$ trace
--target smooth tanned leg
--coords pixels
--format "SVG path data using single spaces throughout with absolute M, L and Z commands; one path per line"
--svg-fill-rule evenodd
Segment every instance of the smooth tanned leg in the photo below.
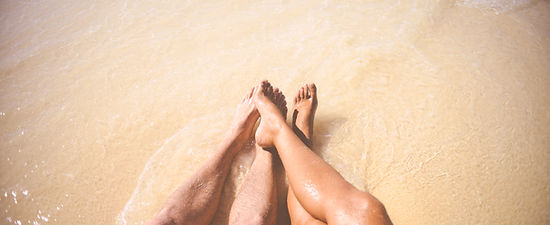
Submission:
M 256 225 L 263 224 L 275 224 L 277 219 L 277 210 L 278 206 L 275 181 L 275 170 L 274 159 L 276 153 L 261 148 L 260 146 L 256 145 L 256 155 L 254 161 L 240 190 L 231 208 L 229 220 L 229 224 L 241 225 L 244 224 L 252 224 Z M 286 115 L 286 103 L 282 94 L 278 89 L 273 89 L 271 94 L 282 115 Z M 263 135 L 260 130 L 256 135 Z
M 305 144 L 311 147 L 312 141 L 314 117 L 318 102 L 316 92 L 316 87 L 313 83 L 311 84 L 302 86 L 295 97 L 294 96 L 292 115 L 293 113 L 292 128 L 296 134 L 302 141 Z M 287 202 L 289 213 L 292 224 L 300 225 L 311 224 L 316 224 L 321 225 L 325 223 L 312 217 L 301 205 L 296 198 L 290 185 L 288 189 Z
M 360 191 L 344 179 L 340 174 L 313 152 L 300 139 L 277 112 L 277 108 L 268 94 L 265 94 L 269 84 L 263 84 L 255 90 L 254 101 L 262 119 L 258 129 L 262 129 L 266 135 L 261 137 L 256 136 L 256 143 L 263 148 L 276 147 L 287 174 L 290 185 L 296 198 L 306 211 L 314 217 L 329 224 L 392 224 L 383 205 L 373 196 L 369 193 Z
M 291 223 L 293 225 L 323 225 L 327 223 L 325 223 L 317 219 L 316 219 L 307 212 L 301 205 L 296 198 L 291 188 L 289 187 L 287 198 L 287 204 L 289 212 Z
M 242 100 L 237 109 L 231 129 L 227 132 L 225 137 L 214 153 L 198 171 L 194 174 L 171 195 L 161 210 L 149 223 L 150 225 L 165 224 L 180 224 L 205 225 L 210 223 L 218 207 L 222 189 L 231 165 L 233 158 L 251 136 L 255 124 L 259 116 L 252 100 L 253 98 L 254 89 L 252 89 Z

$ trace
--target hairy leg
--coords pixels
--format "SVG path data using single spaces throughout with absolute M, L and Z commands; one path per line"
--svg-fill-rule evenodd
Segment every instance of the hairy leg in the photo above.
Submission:
M 296 134 L 302 141 L 305 144 L 311 147 L 312 141 L 314 117 L 318 102 L 316 92 L 316 87 L 313 83 L 311 84 L 302 86 L 295 97 L 294 96 L 292 115 L 293 113 L 292 124 L 292 128 Z M 321 225 L 326 223 L 316 219 L 307 212 L 296 198 L 291 186 L 288 187 L 287 203 L 290 217 L 292 224 L 302 225 L 303 224 L 316 224 Z
M 275 159 L 274 152 L 264 149 L 256 144 L 256 155 L 254 161 L 240 190 L 231 208 L 229 219 L 229 224 L 235 224 L 239 225 L 244 224 L 275 224 L 277 219 L 277 192 L 275 182 Z M 271 93 L 282 115 L 286 115 L 286 103 L 282 94 L 278 89 L 274 89 Z M 256 134 L 262 136 L 261 132 Z
M 251 136 L 255 124 L 259 116 L 252 100 L 254 88 L 246 94 L 237 108 L 231 129 L 227 132 L 225 137 L 222 142 L 202 167 L 196 172 L 183 184 L 172 193 L 161 210 L 149 223 L 150 224 L 209 224 L 211 221 L 218 207 L 222 189 L 233 159 L 236 154 Z
M 311 151 L 309 147 L 305 144 L 300 139 L 286 123 L 284 119 L 277 113 L 277 109 L 269 95 L 265 94 L 268 84 L 263 84 L 255 90 L 254 101 L 262 119 L 258 129 L 263 129 L 266 135 L 260 137 L 256 136 L 256 143 L 264 148 L 275 146 L 287 173 L 290 185 L 299 203 L 314 217 L 329 224 L 368 224 L 392 224 L 383 205 L 373 196 L 369 193 L 360 191 L 348 182 L 335 170 L 321 158 Z
M 271 152 L 264 150 L 260 147 L 256 145 L 256 155 L 254 161 L 240 190 L 231 208 L 229 219 L 229 224 L 275 224 L 276 220 L 277 206 L 276 189 L 274 183 L 273 156 Z

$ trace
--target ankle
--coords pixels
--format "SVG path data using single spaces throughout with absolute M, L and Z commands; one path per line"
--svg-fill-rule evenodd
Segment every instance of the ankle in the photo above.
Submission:
M 235 139 L 243 138 L 243 137 L 247 138 L 251 135 L 253 128 L 254 124 L 250 124 L 245 121 L 240 121 L 242 122 L 235 122 L 231 127 L 229 130 L 227 137 Z
M 252 126 L 251 125 L 247 120 L 241 120 L 239 121 L 234 121 L 232 125 L 231 126 L 230 131 L 232 135 L 240 135 L 247 132 L 247 131 L 251 129 Z
M 284 137 L 284 133 L 289 132 L 293 133 L 294 131 L 284 122 L 280 123 L 276 123 L 274 127 L 275 127 L 273 134 L 273 141 L 275 145 L 276 146 L 283 141 Z

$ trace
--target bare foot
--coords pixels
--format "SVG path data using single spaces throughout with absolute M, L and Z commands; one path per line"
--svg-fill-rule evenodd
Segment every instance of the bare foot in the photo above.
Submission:
M 292 128 L 295 133 L 302 141 L 306 145 L 311 148 L 313 129 L 313 124 L 315 113 L 317 106 L 317 96 L 315 84 L 312 83 L 302 86 L 294 98 L 293 105 L 293 109 Z M 287 198 L 287 204 L 289 212 L 291 216 L 292 223 L 303 224 L 326 224 L 316 219 L 309 214 L 298 201 L 294 193 L 293 189 L 289 186 Z
M 246 94 L 238 105 L 233 121 L 231 130 L 233 135 L 235 135 L 238 137 L 242 137 L 248 139 L 250 136 L 253 128 L 256 122 L 259 117 L 259 113 L 254 104 L 253 97 L 254 92 L 257 87 L 254 87 Z
M 274 147 L 273 140 L 273 136 L 285 123 L 285 119 L 287 111 L 286 103 L 284 95 L 276 87 L 274 90 L 268 81 L 262 81 L 258 87 L 256 87 L 254 94 L 254 102 L 261 116 L 260 124 L 255 135 L 256 144 L 265 149 Z
M 294 98 L 292 125 L 293 130 L 300 139 L 310 148 L 312 143 L 311 141 L 313 129 L 313 125 L 314 119 L 315 114 L 318 103 L 317 98 L 316 87 L 314 83 L 310 83 L 312 84 L 307 84 L 301 87 L 298 92 Z

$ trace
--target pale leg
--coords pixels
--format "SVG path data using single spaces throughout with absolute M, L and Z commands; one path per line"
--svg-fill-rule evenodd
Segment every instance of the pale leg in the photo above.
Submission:
M 210 223 L 218 207 L 223 186 L 229 171 L 233 158 L 251 136 L 255 122 L 257 121 L 259 115 L 252 101 L 253 88 L 242 100 L 238 107 L 232 127 L 227 133 L 224 139 L 217 149 L 200 169 L 195 173 L 170 196 L 165 204 L 158 214 L 148 224 L 180 224 L 205 225 Z
M 256 155 L 254 161 L 240 190 L 233 204 L 230 212 L 229 223 L 237 225 L 244 224 L 275 224 L 277 217 L 277 207 L 278 209 L 276 190 L 274 169 L 274 157 L 273 153 L 256 145 Z M 277 89 L 270 89 L 271 96 L 278 108 L 280 115 L 285 116 L 287 109 L 283 94 Z M 256 135 L 262 135 L 260 130 Z
M 275 224 L 277 213 L 277 204 L 276 189 L 274 177 L 274 154 L 256 145 L 256 155 L 254 161 L 240 190 L 231 208 L 229 219 L 229 224 L 233 224 L 237 225 L 242 224 Z

